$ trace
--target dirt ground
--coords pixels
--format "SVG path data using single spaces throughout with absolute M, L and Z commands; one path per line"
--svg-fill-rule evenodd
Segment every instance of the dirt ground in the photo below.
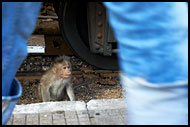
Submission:
M 93 99 L 111 99 L 122 98 L 122 89 L 120 85 L 107 85 L 97 84 L 92 86 L 88 85 L 81 86 L 79 87 L 74 89 L 74 91 L 76 98 L 77 101 L 83 101 L 87 102 Z M 21 81 L 21 82 L 23 89 L 23 93 L 21 97 L 18 102 L 18 104 L 27 104 L 43 102 L 38 98 L 38 93 L 37 89 L 39 82 L 39 80 L 35 80 L 33 81 Z M 66 96 L 65 101 L 69 101 L 68 96 L 67 98 Z
M 91 71 L 95 69 L 96 68 L 89 65 L 80 59 L 74 56 L 71 56 L 71 61 L 73 70 L 77 70 L 81 72 L 80 74 L 76 74 L 72 76 L 72 81 L 74 88 L 75 86 L 74 91 L 76 98 L 77 101 L 83 101 L 87 102 L 92 99 L 111 99 L 122 98 L 123 96 L 122 92 L 122 88 L 119 81 L 119 73 L 95 73 Z M 19 69 L 19 72 L 26 71 L 47 71 L 52 63 L 54 57 L 44 56 L 29 56 L 23 63 Z M 37 80 L 29 80 L 31 81 L 25 80 L 20 80 L 23 90 L 22 96 L 21 97 L 18 102 L 18 104 L 28 104 L 41 102 L 41 101 L 38 97 L 38 90 L 37 88 L 39 84 L 40 80 L 36 79 Z M 67 98 L 66 96 L 65 101 L 69 101 L 68 96 Z

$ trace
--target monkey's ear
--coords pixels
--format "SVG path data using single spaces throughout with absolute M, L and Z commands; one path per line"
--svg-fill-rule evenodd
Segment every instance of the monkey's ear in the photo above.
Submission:
M 53 68 L 53 72 L 56 73 L 57 69 L 56 64 L 54 64 L 52 70 Z

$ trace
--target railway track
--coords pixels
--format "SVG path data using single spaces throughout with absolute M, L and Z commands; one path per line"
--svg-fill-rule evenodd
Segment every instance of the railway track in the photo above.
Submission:
M 16 78 L 19 80 L 31 80 L 40 79 L 41 77 L 50 67 L 53 61 L 53 59 L 57 56 L 53 55 L 47 56 L 41 55 L 37 55 L 29 54 L 29 55 L 22 64 L 16 74 Z M 83 61 L 79 58 L 75 56 L 70 56 L 73 70 L 72 71 L 72 75 L 77 77 L 81 76 L 91 78 L 87 76 L 89 75 L 93 76 L 92 75 L 105 78 L 109 78 L 118 76 L 118 75 L 120 71 L 112 70 L 103 70 L 96 67 L 94 67 Z
M 94 83 L 97 82 L 102 82 L 102 81 L 106 84 L 110 84 L 112 85 L 117 83 L 111 79 L 116 78 L 119 76 L 119 71 L 100 70 L 81 70 L 83 71 L 78 70 L 74 70 L 73 72 L 72 70 L 72 77 L 75 77 L 75 78 L 75 80 L 79 80 L 76 77 L 80 77 L 81 78 L 82 76 L 82 82 L 78 81 L 80 82 L 76 81 L 79 83 L 74 83 L 75 85 L 74 84 L 74 89 L 75 89 L 81 86 L 87 85 L 94 82 Z M 44 71 L 26 71 L 24 72 L 17 72 L 16 77 L 19 80 L 28 80 L 26 81 L 35 80 L 40 80 L 41 76 L 46 72 Z
M 83 101 L 87 102 L 92 99 L 103 99 L 122 98 L 122 88 L 120 83 L 118 79 L 119 73 L 119 71 L 101 70 L 73 70 L 72 73 L 73 73 L 72 78 L 73 87 L 75 92 L 76 97 L 78 101 Z M 22 96 L 19 100 L 18 104 L 25 104 L 38 103 L 42 101 L 38 98 L 38 94 L 37 89 L 39 84 L 39 80 L 45 71 L 24 71 L 22 72 L 17 72 L 16 77 L 20 82 L 22 86 L 23 92 Z
M 74 85 L 75 88 L 79 86 L 91 84 L 91 83 L 96 84 L 98 83 L 103 84 L 110 84 L 112 85 L 117 84 L 119 77 L 119 72 L 121 71 L 106 70 L 102 70 L 92 66 L 86 63 L 80 59 L 76 57 L 72 56 L 70 56 L 73 70 L 72 71 L 72 81 Z M 19 80 L 28 81 L 40 80 L 42 75 L 46 72 L 51 65 L 55 56 L 46 56 L 40 55 L 36 56 L 30 55 L 25 60 L 19 69 L 16 74 L 16 78 Z
M 81 70 L 83 71 L 79 70 L 73 70 L 72 73 L 73 76 L 77 75 L 92 74 L 104 75 L 104 77 L 118 76 L 118 75 L 120 71 L 103 70 Z M 41 77 L 45 72 L 46 71 L 24 71 L 22 72 L 17 72 L 16 77 L 18 80 L 29 80 L 40 79 Z

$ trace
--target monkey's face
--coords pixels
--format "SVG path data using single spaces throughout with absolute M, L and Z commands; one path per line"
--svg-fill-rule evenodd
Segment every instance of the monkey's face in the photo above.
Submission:
M 59 77 L 64 78 L 62 79 L 69 78 L 71 75 L 71 66 L 68 64 L 57 64 L 56 67 L 56 72 Z

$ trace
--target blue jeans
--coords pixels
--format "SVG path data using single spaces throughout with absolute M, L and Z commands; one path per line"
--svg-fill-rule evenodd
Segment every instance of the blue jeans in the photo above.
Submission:
M 17 70 L 27 55 L 27 41 L 30 36 L 32 33 L 35 27 L 37 17 L 41 6 L 41 2 L 3 2 L 2 5 L 2 124 L 6 124 L 8 119 L 10 118 L 11 114 L 16 103 L 22 92 L 21 86 L 17 80 L 14 77 L 17 71 Z
M 126 103 L 128 111 L 128 124 L 188 124 L 188 57 L 188 6 L 187 2 L 103 2 L 107 9 L 107 17 L 108 15 L 110 25 L 113 29 L 115 37 L 118 43 L 118 54 L 120 67 L 122 71 L 122 77 L 121 75 L 122 84 L 126 92 Z
M 121 77 L 121 82 L 123 85 L 125 101 L 126 101 L 127 114 L 127 123 L 130 125 L 187 125 L 188 123 L 188 82 L 182 82 L 170 83 L 160 84 L 152 83 L 148 82 L 141 78 L 130 78 L 124 74 L 122 72 Z

